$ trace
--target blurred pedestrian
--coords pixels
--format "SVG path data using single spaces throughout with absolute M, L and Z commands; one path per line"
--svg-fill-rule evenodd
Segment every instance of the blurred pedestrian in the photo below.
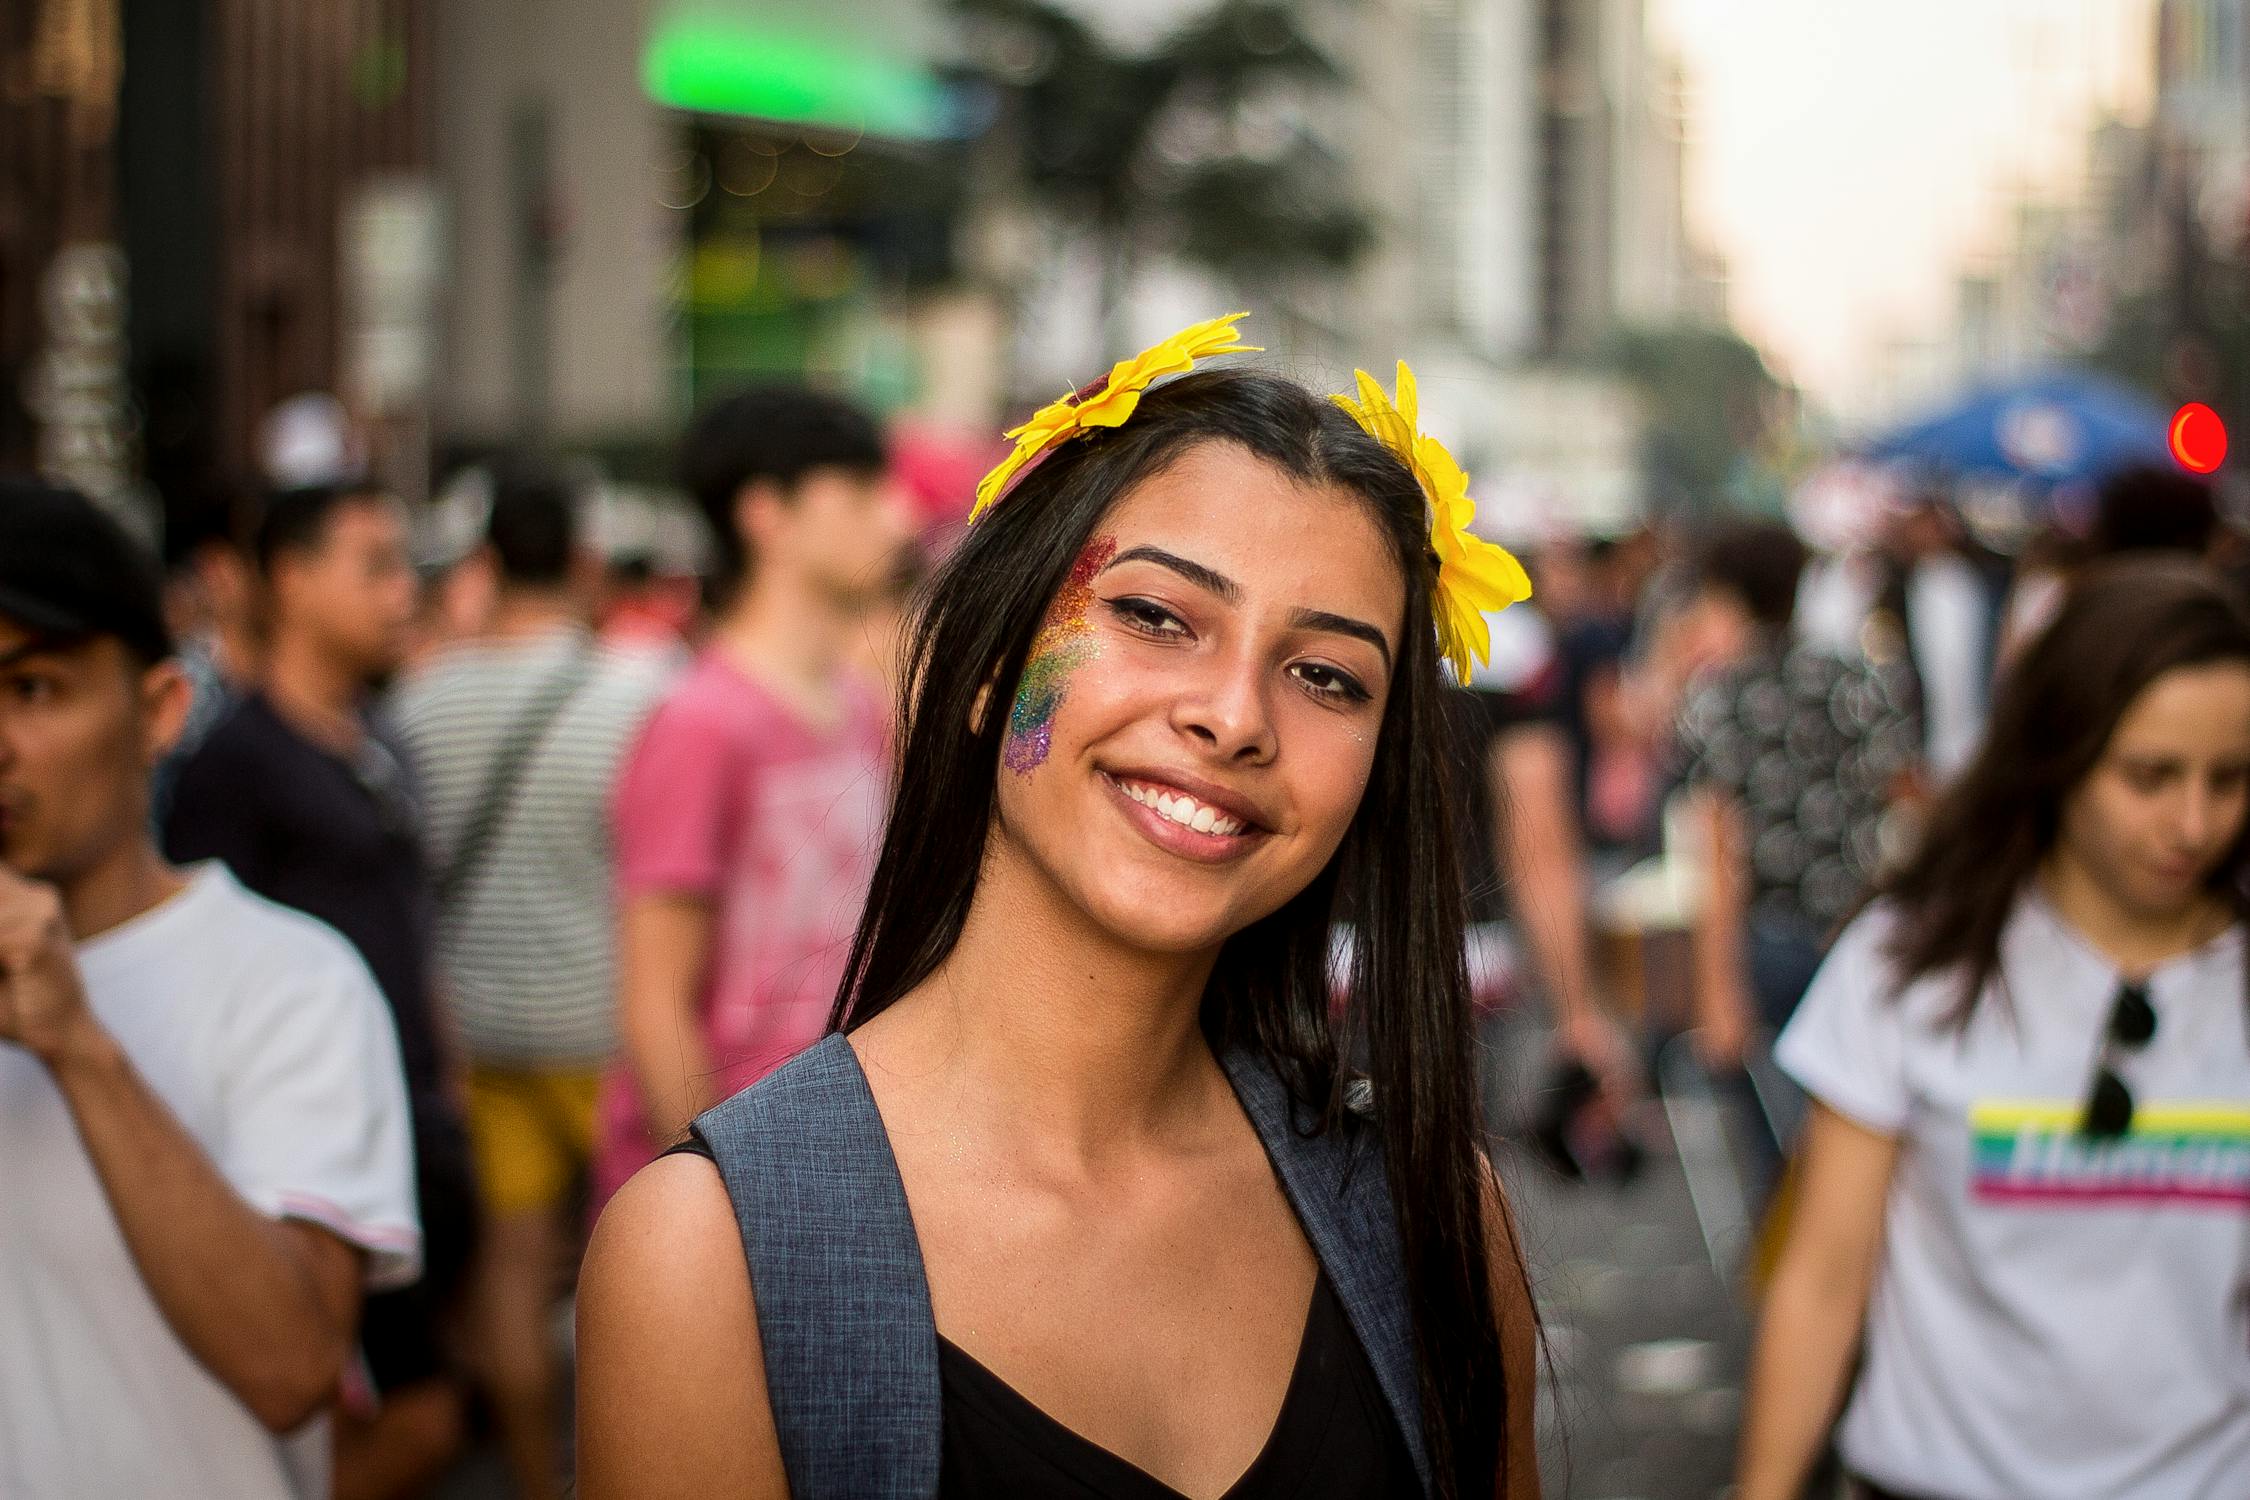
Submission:
M 1802 1148 L 1798 1205 L 1759 1330 L 1737 1493 L 1744 1500 L 1792 1500 L 1848 1388 L 1838 1446 L 1867 1495 L 2133 1500 L 2250 1494 L 2250 1033 L 2246 1034 L 2246 800 L 2250 800 L 2250 615 L 2214 573 L 2182 558 L 2113 561 L 2087 573 L 2002 683 L 1988 738 L 1937 806 L 1918 849 L 1839 939 L 1776 1054 L 1815 1100 Z
M 620 1193 L 598 1227 L 581 1286 L 580 1474 L 585 1500 L 715 1493 L 769 1496 L 1271 1493 L 1305 1497 L 1536 1496 L 1534 1321 L 1513 1232 L 1481 1144 L 1436 612 L 1453 643 L 1476 598 L 1507 597 L 1512 560 L 1455 530 L 1444 574 L 1429 563 L 1433 503 L 1405 462 L 1332 403 L 1272 374 L 1201 370 L 1156 387 L 1102 386 L 1114 425 L 1079 428 L 1067 399 L 1032 420 L 1056 444 L 967 531 L 920 614 L 895 813 L 826 1040 L 699 1120 L 695 1137 Z M 1355 912 L 1355 981 L 1341 1022 L 1332 1017 L 1327 960 L 1337 907 Z M 1345 1072 L 1347 1044 L 1373 1076 Z
M 419 1257 L 407 1102 L 393 1030 L 367 966 L 333 930 L 246 892 L 221 864 L 175 869 L 160 857 L 148 828 L 149 775 L 187 715 L 189 695 L 160 610 L 158 569 L 109 518 L 76 494 L 10 481 L 0 487 L 0 1139 L 0 1493 L 15 1497 L 162 1496 L 196 1500 L 319 1500 L 330 1493 L 328 1412 L 347 1373 L 363 1292 L 413 1280 Z
M 1899 675 L 1796 638 L 1791 622 L 1806 549 L 1781 522 L 1746 520 L 1726 523 L 1704 538 L 1693 565 L 1694 590 L 1681 630 L 1704 665 L 1682 708 L 1678 729 L 1686 790 L 1704 853 L 1704 889 L 1691 932 L 1696 1048 L 1708 1067 L 1730 1071 L 1741 1061 L 1754 1024 L 1778 1030 L 1794 1009 L 1834 932 L 1869 889 L 1880 865 L 1883 820 L 1916 765 L 1919 737 L 1908 689 Z
M 338 1488 L 345 1497 L 414 1494 L 448 1462 L 458 1447 L 463 1405 L 446 1334 L 474 1241 L 475 1205 L 456 1060 L 449 1057 L 434 980 L 435 910 L 415 799 L 402 754 L 368 717 L 369 696 L 399 665 L 416 604 L 403 507 L 380 491 L 320 488 L 282 492 L 269 501 L 255 545 L 268 607 L 268 643 L 260 680 L 180 771 L 164 837 L 174 860 L 221 858 L 245 887 L 326 921 L 352 942 L 373 972 L 393 1015 L 408 1082 L 427 1270 L 420 1283 L 369 1299 L 361 1334 L 382 1407 L 373 1420 L 339 1425 Z
M 720 557 L 718 618 L 706 648 L 660 704 L 629 756 L 615 796 L 622 1063 L 604 1083 L 596 1196 L 604 1198 L 712 1104 L 771 1070 L 821 1035 L 877 851 L 887 779 L 888 708 L 848 663 L 860 619 L 892 584 L 912 518 L 886 471 L 886 448 L 871 416 L 839 397 L 772 385 L 718 401 L 697 418 L 683 442 L 682 479 L 708 520 Z
M 429 846 L 440 896 L 439 954 L 467 1058 L 469 1119 L 485 1216 L 474 1298 L 472 1358 L 492 1403 L 519 1495 L 531 1500 L 561 1494 L 552 1323 L 561 1266 L 576 1260 L 577 1220 L 566 1212 L 587 1179 L 600 1071 L 615 1051 L 615 930 L 607 801 L 626 747 L 666 680 L 657 662 L 600 648 L 589 631 L 593 558 L 580 547 L 577 496 L 554 474 L 517 463 L 497 472 L 482 564 L 499 579 L 493 617 L 483 636 L 448 647 L 403 680 L 390 707 L 425 800 Z
M 1951 496 L 1939 490 L 1915 494 L 1891 515 L 1879 550 L 1874 611 L 1898 637 L 1903 668 L 1909 673 L 1923 739 L 1923 760 L 1930 777 L 1941 783 L 1967 761 L 1983 727 L 2004 609 L 2004 564 L 1990 552 L 1974 545 Z
M 1468 851 L 1473 916 L 1509 915 L 1529 950 L 1538 990 L 1555 1023 L 1557 1057 L 1599 1081 L 1612 1108 L 1625 1104 L 1636 1086 L 1635 1065 L 1625 1036 L 1603 1010 L 1595 991 L 1587 913 L 1587 870 L 1582 830 L 1573 796 L 1573 759 L 1563 698 L 1568 673 L 1548 620 L 1527 601 L 1486 615 L 1492 654 L 1472 671 L 1465 686 L 1470 760 L 1480 779 L 1464 802 L 1476 812 L 1476 842 Z
M 229 489 L 169 508 L 165 521 L 166 612 L 180 646 L 175 659 L 192 692 L 188 713 L 170 752 L 156 770 L 152 790 L 152 817 L 159 828 L 168 809 L 171 782 L 180 766 L 256 680 L 262 653 L 258 584 L 249 542 L 254 529 L 254 506 Z
M 597 619 L 597 632 L 603 644 L 617 650 L 656 658 L 667 665 L 683 664 L 692 656 L 688 643 L 696 625 L 698 588 L 693 573 L 674 576 L 659 573 L 657 559 L 648 552 L 632 552 L 611 559 L 606 567 Z
M 2007 603 L 2001 661 L 2010 660 L 2052 617 L 2073 574 L 2106 558 L 2144 552 L 2171 552 L 2212 559 L 2226 535 L 2212 486 L 2204 479 L 2169 467 L 2135 466 L 2105 479 L 2097 492 L 2092 518 L 2082 539 L 2051 531 L 2027 551 Z

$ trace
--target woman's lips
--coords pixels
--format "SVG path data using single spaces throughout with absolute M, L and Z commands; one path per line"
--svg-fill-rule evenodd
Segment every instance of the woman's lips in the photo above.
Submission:
M 1263 830 L 1247 827 L 1235 834 L 1204 833 L 1177 822 L 1151 806 L 1133 799 L 1119 780 L 1104 771 L 1099 777 L 1108 795 L 1124 815 L 1152 844 L 1192 861 L 1207 864 L 1224 864 L 1242 857 L 1266 836 Z

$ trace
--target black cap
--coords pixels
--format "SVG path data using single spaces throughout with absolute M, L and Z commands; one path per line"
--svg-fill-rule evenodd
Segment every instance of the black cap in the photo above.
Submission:
M 164 617 L 162 575 L 155 558 L 103 509 L 74 491 L 20 478 L 0 478 L 0 614 L 38 637 L 64 643 L 108 635 L 151 662 L 171 656 L 174 646 Z

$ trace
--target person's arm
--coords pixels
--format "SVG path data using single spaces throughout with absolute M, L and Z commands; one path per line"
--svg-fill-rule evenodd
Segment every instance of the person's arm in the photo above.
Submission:
M 168 1323 L 189 1351 L 269 1429 L 277 1433 L 293 1430 L 332 1398 L 351 1347 L 359 1308 L 361 1253 L 331 1233 L 309 1224 L 270 1220 L 245 1202 L 153 1091 L 88 1007 L 56 891 L 0 867 L 0 1041 L 24 1047 L 46 1067 L 66 1102 L 142 1280 Z
M 610 813 L 617 880 L 619 1034 L 623 1052 L 641 1097 L 649 1130 L 659 1142 L 673 1138 L 716 1099 L 715 1065 L 705 1041 L 700 1005 L 717 938 L 716 922 L 731 846 L 755 770 L 733 748 L 733 735 L 724 718 L 699 698 L 677 695 L 655 710 L 621 767 Z
M 1494 740 L 1489 763 L 1498 838 L 1511 888 L 1510 901 L 1522 924 L 1550 1001 L 1563 1048 L 1611 1088 L 1620 1087 L 1628 1066 L 1622 1039 L 1597 1009 L 1592 983 L 1579 832 L 1572 806 L 1572 752 L 1566 734 L 1554 723 L 1534 722 L 1505 729 Z
M 1870 1130 L 1814 1099 L 1800 1147 L 1798 1197 L 1788 1238 L 1766 1297 L 1753 1357 L 1735 1493 L 1739 1500 L 1796 1500 L 1839 1406 L 1860 1336 L 1880 1256 L 1886 1200 L 1899 1149 L 1897 1138 Z
M 713 936 L 712 908 L 704 897 L 684 894 L 654 892 L 627 896 L 621 904 L 618 964 L 621 1040 L 633 1076 L 640 1089 L 652 1138 L 662 1141 L 676 1137 L 715 1100 L 718 1081 L 700 1021 L 699 999 Z
M 1690 933 L 1695 1048 L 1707 1067 L 1728 1070 L 1741 1064 L 1755 1010 L 1748 986 L 1744 949 L 1748 901 L 1746 860 L 1739 803 L 1715 787 L 1707 786 L 1692 792 L 1692 817 L 1705 853 L 1702 890 Z
M 686 1153 L 660 1158 L 626 1184 L 604 1210 L 592 1237 L 577 1290 L 577 1493 L 584 1500 L 669 1500 L 676 1496 L 727 1496 L 747 1500 L 787 1500 L 788 1486 L 769 1400 L 752 1288 L 738 1228 L 724 1186 L 709 1161 Z
M 1517 1231 L 1496 1173 L 1487 1159 L 1483 1164 L 1483 1214 L 1492 1302 L 1499 1322 L 1501 1364 L 1506 1387 L 1506 1410 L 1503 1416 L 1505 1466 L 1497 1500 L 1541 1500 L 1536 1423 L 1539 1333 L 1537 1312 Z

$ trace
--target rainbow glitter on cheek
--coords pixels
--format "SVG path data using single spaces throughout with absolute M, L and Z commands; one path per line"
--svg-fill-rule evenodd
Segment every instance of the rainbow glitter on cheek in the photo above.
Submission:
M 1052 720 L 1066 692 L 1070 676 L 1098 653 L 1098 640 L 1088 615 L 1093 601 L 1092 582 L 1116 551 L 1115 540 L 1106 536 L 1094 538 L 1079 555 L 1052 604 L 1024 670 L 1010 713 L 1002 761 L 1011 770 L 1025 774 L 1044 763 L 1051 749 Z

